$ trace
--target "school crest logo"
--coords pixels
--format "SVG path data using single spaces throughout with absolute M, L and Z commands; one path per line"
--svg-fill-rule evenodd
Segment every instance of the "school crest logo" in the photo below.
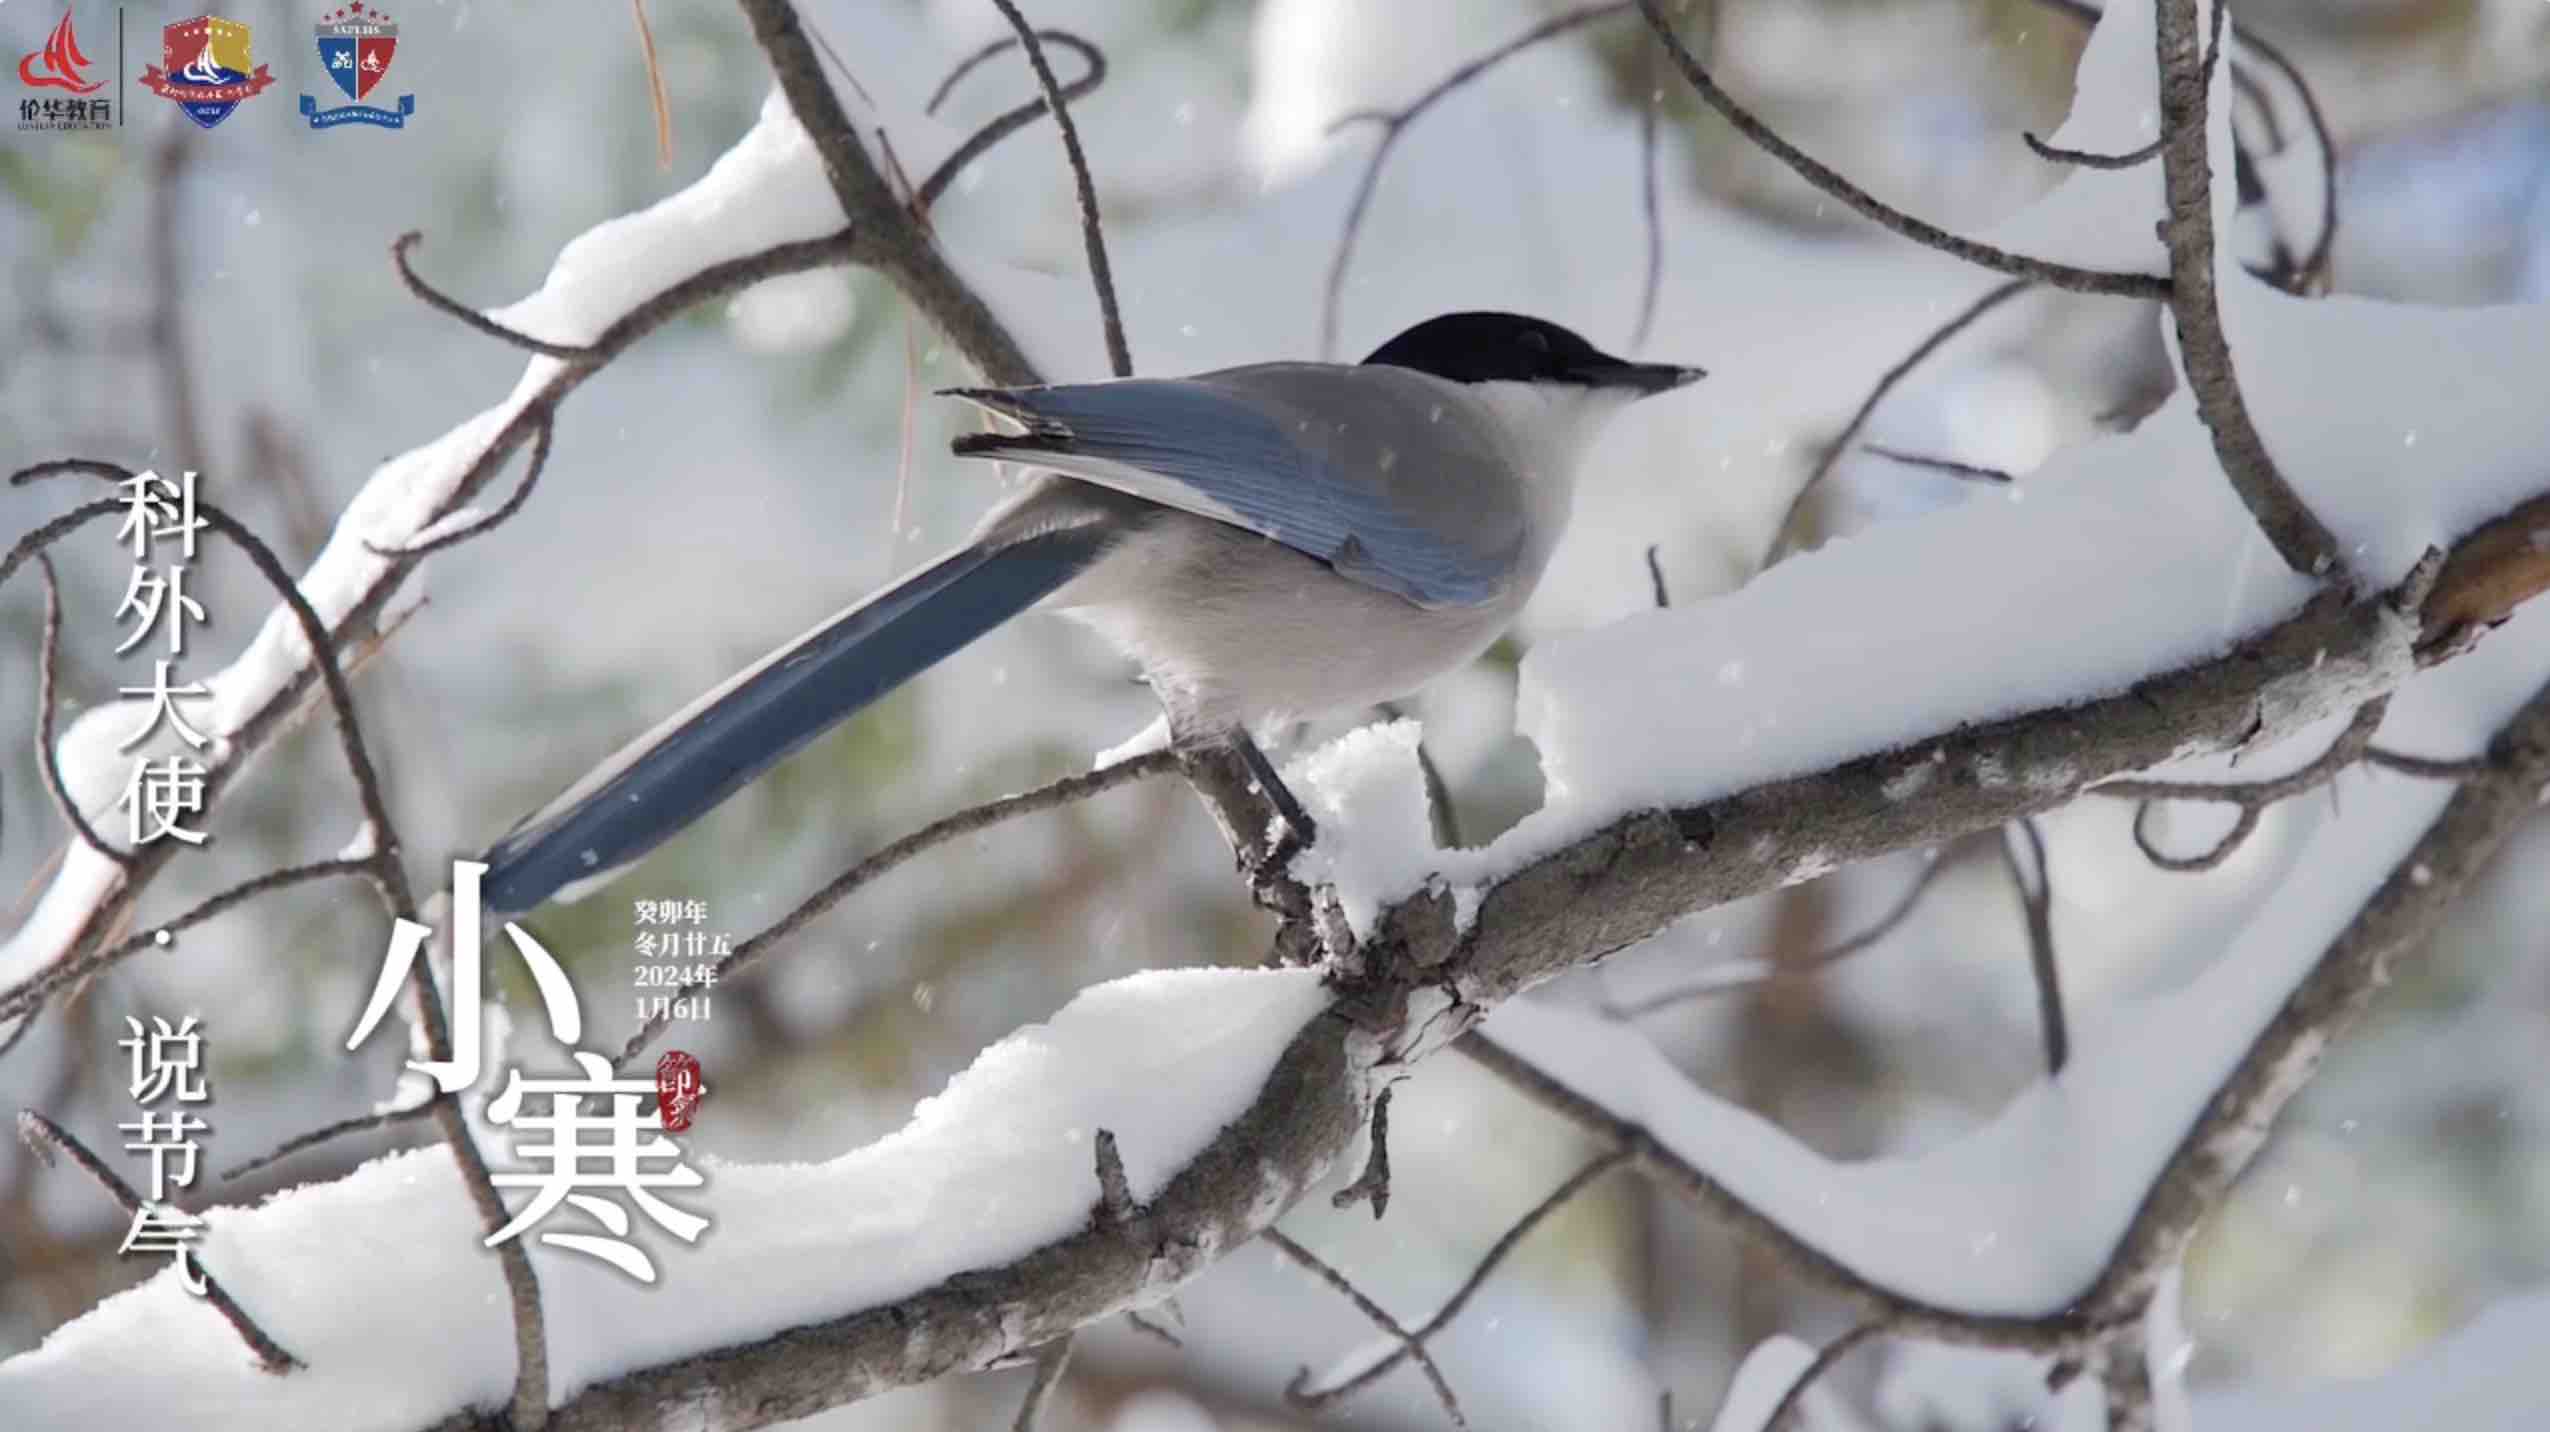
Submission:
M 356 1 L 326 15 L 314 27 L 315 44 L 324 70 L 351 103 L 323 109 L 314 95 L 302 94 L 299 109 L 315 130 L 355 122 L 393 129 L 402 128 L 413 112 L 414 95 L 400 95 L 395 109 L 365 103 L 387 75 L 399 44 L 396 22 L 379 7 Z
M 260 94 L 275 82 L 267 68 L 252 65 L 250 27 L 243 23 L 208 15 L 168 24 L 163 29 L 163 63 L 146 67 L 141 83 L 153 92 L 174 101 L 199 126 L 208 130 L 222 123 L 244 99 Z

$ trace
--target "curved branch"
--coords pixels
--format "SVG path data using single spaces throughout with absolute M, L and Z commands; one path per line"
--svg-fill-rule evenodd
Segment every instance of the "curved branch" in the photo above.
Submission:
M 917 188 L 914 203 L 922 212 L 928 211 L 969 164 L 1049 110 L 1051 104 L 1041 95 L 995 117 L 958 146 Z M 1097 46 L 1067 31 L 1042 27 L 1035 32 L 1041 38 L 1072 50 L 1086 63 L 1084 73 L 1060 91 L 1065 102 L 1080 100 L 1100 87 L 1107 76 L 1107 61 Z M 1014 35 L 994 41 L 958 63 L 930 98 L 923 111 L 933 115 L 961 80 L 978 65 L 1020 44 Z
M 2213 435 L 2215 453 L 2231 486 L 2277 553 L 2291 570 L 2317 579 L 2340 576 L 2339 541 L 2299 497 L 2277 467 L 2248 414 L 2217 301 L 2209 149 L 2207 68 L 2200 59 L 2195 0 L 2156 0 L 2156 40 L 2159 62 L 2164 181 L 2168 212 L 2163 231 L 2171 269 L 2169 306 L 2178 334 L 2183 367 L 2201 419 Z
M 1016 33 L 1053 114 L 1074 181 L 1091 281 L 1098 301 L 1111 369 L 1117 378 L 1130 377 L 1134 369 L 1125 336 L 1090 169 L 1064 93 L 1044 53 L 1037 32 L 1023 17 L 1013 0 L 991 0 Z
M 1338 244 L 1324 282 L 1319 353 L 1325 359 L 1335 358 L 1339 310 L 1346 271 L 1387 158 L 1406 128 L 1441 99 L 1505 60 L 1559 34 L 1627 12 L 1629 0 L 1614 0 L 1561 13 L 1535 24 L 1512 39 L 1458 67 L 1399 110 L 1361 109 L 1332 121 L 1329 133 L 1354 123 L 1373 123 L 1383 131 L 1351 198 Z M 1651 251 L 1659 243 L 1651 226 Z
M 1837 466 L 1841 456 L 1857 441 L 1880 404 L 1907 376 L 1952 339 L 1998 307 L 2034 286 L 2031 280 L 2017 279 L 1991 287 L 1944 323 L 1883 374 L 1790 499 L 1759 566 L 1771 566 L 1786 550 L 1808 494 Z
M 1985 268 L 2072 291 L 2147 299 L 2167 299 L 2172 281 L 2145 274 L 2096 270 L 2020 255 L 1950 233 L 1886 205 L 1834 170 L 1805 154 L 1727 94 L 1675 35 L 1657 0 L 1636 0 L 1657 39 L 1701 99 L 1730 123 L 1739 133 L 1775 157 L 1816 188 L 1900 236 Z

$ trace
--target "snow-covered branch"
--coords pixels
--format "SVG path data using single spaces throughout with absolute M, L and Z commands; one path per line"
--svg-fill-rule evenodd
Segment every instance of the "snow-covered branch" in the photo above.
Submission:
M 2478 640 L 2550 583 L 2550 416 L 2483 406 L 2454 386 L 2470 367 L 2550 368 L 2550 329 L 2537 314 L 2393 310 L 2283 295 L 2193 242 L 2154 243 L 2153 220 L 2220 203 L 2230 167 L 2217 153 L 2202 184 L 2175 149 L 2165 210 L 2155 172 L 2085 170 L 1980 250 L 2005 272 L 2204 309 L 2187 361 L 2194 388 L 2134 430 L 2063 452 L 2026 487 L 1822 548 L 1729 593 L 1541 643 L 1523 667 L 1521 716 L 1548 776 L 1547 805 L 1484 848 L 1438 848 L 1412 728 L 1360 730 L 1289 772 L 1323 835 L 1281 867 L 1265 858 L 1266 806 L 1233 760 L 1179 755 L 1278 918 L 1268 969 L 1158 973 L 1101 986 L 993 1048 L 889 1138 L 816 1166 L 715 1168 L 719 1235 L 691 1255 L 701 1288 L 678 1321 L 650 1316 L 646 1290 L 556 1255 L 534 1254 L 550 1324 L 613 1331 L 550 1348 L 551 1427 L 755 1428 L 950 1373 L 1010 1364 L 1096 1320 L 1151 1303 L 1272 1225 L 1354 1147 L 1387 1079 L 1457 1043 L 1805 1272 L 1871 1303 L 1886 1331 L 2087 1354 L 2130 1325 L 2317 1058 L 2531 806 L 2550 775 L 2550 715 L 2536 613 L 2520 640 Z M 2287 882 L 2196 984 L 2117 1015 L 2069 1023 L 2069 1059 L 1985 1129 L 1911 1164 L 1841 1166 L 1702 1096 L 1613 1024 L 1515 998 L 1716 905 L 2055 809 L 2106 781 L 2193 757 L 2321 738 L 2331 723 L 2387 699 L 2383 730 L 2408 749 L 2485 761 L 2391 779 L 2335 817 L 2312 882 Z M 1030 383 L 1047 370 L 875 158 L 882 117 L 853 118 L 786 0 L 741 0 L 785 98 L 692 189 L 571 243 L 538 294 L 489 321 L 545 344 L 511 399 L 375 473 L 301 587 L 341 642 L 384 619 L 419 559 L 515 447 L 548 439 L 563 397 L 680 304 L 801 266 L 852 261 L 881 272 L 991 382 Z M 124 1421 L 187 1404 L 212 1428 L 364 1418 L 366 1428 L 492 1428 L 519 1372 L 512 1341 L 483 1315 L 499 1288 L 449 1161 L 411 1153 L 252 1209 L 213 1209 L 206 1257 L 308 1368 L 274 1380 L 189 1342 L 149 1361 L 132 1356 L 166 1320 L 195 1315 L 167 1276 L 111 1301 L 0 1371 L 10 1404 Z M 2238 354 L 2248 440 L 2360 583 L 2343 591 L 2275 560 L 2254 486 L 2229 482 L 2195 348 Z M 0 964 L 24 980 L 97 950 L 149 875 L 75 854 Z M 228 771 L 267 740 L 316 679 L 281 619 L 222 677 Z M 2098 129 L 2155 91 L 2150 45 L 2111 18 L 2095 39 L 2068 148 L 2124 153 L 2131 137 Z M 1712 89 L 1651 4 L 1641 6 L 1693 84 Z M 2201 1023 L 2201 1051 L 2155 1042 L 2156 1031 Z M 930 131 L 896 129 L 896 152 L 920 164 Z M 391 1229 L 404 1252 L 344 1272 Z M 2410 483 L 2400 431 L 2429 433 Z

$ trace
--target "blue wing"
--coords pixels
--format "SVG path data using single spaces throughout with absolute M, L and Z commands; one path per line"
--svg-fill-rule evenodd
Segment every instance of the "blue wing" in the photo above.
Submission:
M 1483 421 L 1458 395 L 1402 370 L 1273 363 L 1182 379 L 950 392 L 1025 424 L 1026 433 L 969 435 L 956 440 L 957 453 L 1029 463 L 1247 529 L 1328 563 L 1345 575 L 1428 608 L 1484 605 L 1508 590 L 1525 548 L 1520 484 Z M 1423 445 L 1427 458 L 1403 463 L 1393 444 Z

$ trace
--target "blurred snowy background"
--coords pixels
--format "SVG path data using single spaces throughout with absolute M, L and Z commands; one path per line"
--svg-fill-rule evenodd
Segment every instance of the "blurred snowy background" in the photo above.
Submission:
M 128 127 L 102 136 L 0 133 L 0 462 L 76 454 L 187 468 L 298 563 L 366 472 L 509 389 L 519 359 L 416 304 L 388 266 L 389 239 L 423 229 L 422 272 L 490 307 L 533 289 L 565 239 L 688 183 L 753 120 L 768 72 L 732 9 L 659 0 L 650 7 L 675 133 L 664 167 L 628 8 L 406 1 L 390 91 L 417 95 L 409 129 L 311 131 L 294 112 L 314 13 L 261 1 L 227 6 L 283 82 L 206 134 L 136 87 Z M 1534 611 L 1510 643 L 1414 702 L 1469 844 L 1486 840 L 1538 800 L 1534 752 L 1512 733 L 1512 661 L 1538 634 L 1600 623 L 1649 603 L 1648 545 L 1678 599 L 1740 583 L 1812 462 L 1880 373 L 1993 281 L 1863 226 L 1700 113 L 1623 19 L 1586 26 L 1493 70 L 1408 129 L 1382 178 L 1342 296 L 1340 357 L 1448 307 L 1537 311 L 1624 350 L 1638 325 L 1642 109 L 1657 113 L 1664 283 L 1643 355 L 1712 369 L 1690 400 L 1636 410 L 1605 447 Z M 357 682 L 421 886 L 700 688 L 964 534 L 998 480 L 944 455 L 957 416 L 928 390 L 968 377 L 869 274 L 792 278 L 651 337 L 568 404 L 541 493 L 509 529 L 435 561 L 427 605 Z M 2550 827 L 2534 830 L 2309 1092 L 2192 1254 L 2186 1309 L 2202 1389 L 2373 1375 L 2550 1273 Z M 691 1146 L 731 1159 L 816 1160 L 886 1131 L 983 1045 L 1103 977 L 1152 966 L 1253 961 L 1265 946 L 1209 821 L 1182 787 L 1152 782 L 942 850 L 859 895 L 670 1039 L 700 1056 L 715 1091 Z M 1373 131 L 1328 127 L 1351 110 L 1395 105 L 1560 7 L 1529 0 L 1040 0 L 1028 14 L 1101 44 L 1111 75 L 1080 116 L 1142 372 L 1318 353 L 1322 285 Z M 1031 616 L 824 739 L 603 894 L 532 920 L 610 1039 L 632 1018 L 633 899 L 704 898 L 713 929 L 749 934 L 858 855 L 941 812 L 1071 771 L 1150 720 L 1149 697 L 1087 633 Z M 2308 75 L 2340 147 L 2337 289 L 2426 303 L 2550 302 L 2550 10 L 2534 0 L 2251 0 L 2237 12 Z M 2019 905 L 1988 842 L 1968 844 L 1901 930 L 1836 970 L 1654 1015 L 1639 1028 L 1705 1083 L 1843 1157 L 1929 1146 L 1978 1122 L 2037 1070 Z M 2083 28 L 2033 0 L 1718 0 L 1687 27 L 1725 82 L 1795 140 L 1890 201 L 1962 230 L 2013 212 L 2058 177 L 2018 140 L 2060 122 Z M 1848 1315 L 1629 1176 L 1611 1177 L 1533 1236 L 1437 1349 L 1481 1427 L 1604 1429 L 1652 1425 L 1658 1387 L 1703 1426 L 1743 1351 L 1774 1330 L 1829 1336 Z M 397 1052 L 340 1050 L 382 953 L 369 897 L 324 886 L 272 898 L 107 977 L 0 1062 L 0 1107 L 39 1106 L 101 1145 L 125 1110 L 116 1039 L 126 1013 L 200 1011 L 213 1057 L 215 1167 L 385 1095 Z M 1306 1201 L 1287 1226 L 1403 1315 L 1422 1315 L 1585 1154 L 1577 1135 L 1458 1060 L 1435 1060 L 1397 1095 L 1389 1220 Z M 1182 1351 L 1114 1326 L 1085 1339 L 1049 1428 L 1142 1432 L 1295 1427 L 1281 1384 L 1368 1339 L 1335 1295 L 1252 1248 L 1185 1294 Z M 2024 472 L 2159 381 L 2150 306 L 2036 293 L 1988 317 L 1890 399 L 1869 440 Z M 2133 851 L 2122 803 L 2087 801 L 2050 819 L 2056 938 L 2076 1011 L 2206 957 L 2250 883 L 2281 867 L 2276 828 L 2217 873 L 2165 875 Z M 40 1173 L 15 1145 L 0 1150 L 0 1355 L 24 1347 L 147 1269 L 111 1256 L 123 1220 L 78 1177 Z M 1920 868 L 1905 856 L 1697 918 L 1563 994 L 1637 996 L 1715 959 L 1800 959 L 1875 920 Z M 355 823 L 331 743 L 316 725 L 281 746 L 144 906 L 164 913 L 261 868 L 336 851 Z M 1057 144 L 1042 128 L 1015 137 L 957 183 L 935 221 L 975 250 L 1076 277 L 1081 245 Z M 863 84 L 918 95 L 1004 25 L 982 0 L 839 0 L 801 6 Z M 2025 1367 L 1889 1349 L 1839 1380 L 1874 1429 L 2025 1426 L 2042 1399 Z M 32 759 L 36 585 L 0 593 L 0 896 L 34 887 L 61 838 Z M 66 549 L 65 707 L 90 705 L 133 676 L 107 654 L 126 561 L 101 534 Z M 1855 454 L 1807 514 L 1818 534 L 2000 494 Z M 1016 1373 L 902 1393 L 803 1424 L 831 1429 L 1006 1426 Z M 244 562 L 217 550 L 200 567 L 208 671 L 268 604 Z M 1423 1381 L 1407 1370 L 1319 1425 L 1392 1430 L 1440 1425 Z M 970 76 L 942 114 L 968 128 L 1027 92 L 1010 56 Z M 221 1191 L 230 1200 L 343 1170 L 384 1141 L 328 1149 Z M 0 58 L 40 47 L 57 5 L 0 7 Z M 14 537 L 65 502 L 45 490 L 0 494 L 0 536 Z M 128 37 L 137 72 L 161 17 L 134 7 Z M 2475 375 L 2538 403 L 2545 374 Z M 1077 278 L 1049 297 L 1094 332 Z

